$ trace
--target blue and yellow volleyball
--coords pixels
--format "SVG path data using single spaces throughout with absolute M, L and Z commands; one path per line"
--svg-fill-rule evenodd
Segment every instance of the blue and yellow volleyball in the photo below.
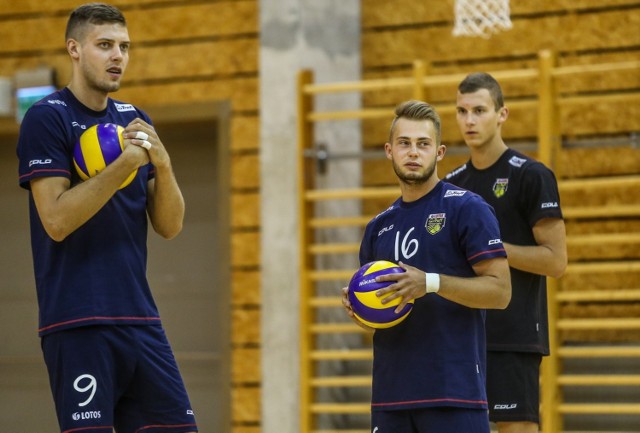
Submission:
M 110 123 L 105 123 L 92 126 L 85 131 L 80 137 L 76 143 L 74 150 L 73 162 L 78 173 L 82 180 L 86 180 L 96 175 L 117 158 L 122 152 L 124 148 L 124 140 L 122 136 L 124 128 L 118 125 Z M 130 184 L 137 174 L 137 168 L 130 175 L 121 185 L 120 190 Z
M 393 283 L 394 282 L 376 282 L 375 278 L 379 276 L 405 272 L 405 270 L 393 262 L 381 260 L 368 263 L 363 266 L 353 275 L 348 287 L 348 296 L 355 315 L 362 323 L 373 328 L 380 329 L 389 328 L 398 324 L 407 318 L 413 307 L 413 299 L 404 307 L 400 313 L 395 313 L 395 309 L 402 302 L 400 297 L 386 304 L 382 304 L 381 300 L 391 295 L 390 293 L 380 297 L 376 296 L 377 291 Z

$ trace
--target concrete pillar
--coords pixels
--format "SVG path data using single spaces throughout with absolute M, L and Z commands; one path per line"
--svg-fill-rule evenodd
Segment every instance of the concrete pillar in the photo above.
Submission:
M 297 232 L 298 222 L 298 206 L 295 176 L 297 163 L 296 146 L 297 141 L 296 122 L 297 110 L 296 81 L 298 71 L 306 68 L 314 70 L 316 82 L 354 81 L 360 79 L 360 0 L 260 0 L 260 135 L 261 205 L 262 371 L 262 433 L 299 433 L 299 281 Z M 360 130 L 357 122 L 331 123 L 318 128 L 315 139 L 326 144 L 330 151 L 347 152 L 360 150 Z M 351 186 L 360 182 L 359 162 L 344 161 L 330 166 L 331 175 L 318 180 L 325 186 Z M 317 109 L 353 109 L 360 106 L 359 97 L 348 95 L 319 99 Z

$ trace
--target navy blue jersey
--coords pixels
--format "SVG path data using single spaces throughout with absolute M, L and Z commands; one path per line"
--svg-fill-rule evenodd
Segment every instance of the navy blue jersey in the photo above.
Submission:
M 540 163 L 512 149 L 508 149 L 491 167 L 479 171 L 469 162 L 451 172 L 446 178 L 450 182 L 479 194 L 494 208 L 499 222 L 503 241 L 517 245 L 536 245 L 532 227 L 542 218 L 562 218 L 557 182 L 552 171 Z M 543 354 L 549 354 L 546 284 L 546 277 L 511 268 L 512 292 L 511 301 L 507 309 L 489 311 L 487 317 L 487 341 L 489 350 L 531 352 Z
M 376 330 L 374 336 L 374 354 L 372 410 L 390 410 L 442 406 L 486 409 L 485 372 L 485 310 L 469 308 L 434 294 L 428 294 L 416 300 L 412 311 L 405 321 L 391 328 Z M 500 237 L 499 227 L 492 209 L 477 195 L 441 181 L 427 195 L 413 202 L 403 202 L 400 198 L 367 225 L 361 246 L 360 264 L 375 260 L 401 261 L 424 271 L 461 277 L 475 277 L 472 265 L 484 260 L 506 256 Z
M 39 218 L 31 192 L 29 198 L 31 237 L 36 285 L 39 307 L 39 335 L 69 328 L 98 324 L 159 324 L 158 313 L 146 279 L 147 242 L 147 182 L 153 176 L 152 165 L 140 167 L 133 182 L 117 192 L 97 214 L 61 242 L 56 242 L 48 236 Z M 55 176 L 69 178 L 73 186 L 81 181 L 75 170 L 72 160 L 74 145 L 81 134 L 92 125 L 100 123 L 114 123 L 125 127 L 137 116 L 150 123 L 148 116 L 133 106 L 109 99 L 105 111 L 96 112 L 82 105 L 67 88 L 48 96 L 30 108 L 23 119 L 17 149 L 19 164 L 19 182 L 22 187 L 30 190 L 30 181 L 41 176 Z

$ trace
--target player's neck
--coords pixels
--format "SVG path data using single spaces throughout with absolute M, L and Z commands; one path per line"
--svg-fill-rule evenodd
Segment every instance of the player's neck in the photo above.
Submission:
M 436 186 L 440 180 L 436 175 L 432 175 L 430 179 L 423 183 L 416 184 L 408 183 L 401 181 L 400 184 L 401 195 L 403 201 L 408 203 L 413 202 L 423 197 L 429 193 Z
M 484 146 L 471 148 L 471 162 L 476 169 L 485 169 L 495 164 L 502 155 L 508 148 L 501 138 Z
M 80 102 L 88 108 L 95 111 L 102 111 L 107 107 L 108 95 L 107 93 L 94 90 L 72 80 L 67 87 Z

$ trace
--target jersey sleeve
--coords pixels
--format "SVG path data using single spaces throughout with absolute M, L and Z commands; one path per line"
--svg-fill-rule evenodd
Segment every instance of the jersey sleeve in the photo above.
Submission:
M 359 257 L 360 267 L 367 263 L 374 260 L 373 253 L 371 231 L 372 233 L 373 220 L 366 226 L 360 246 L 359 253 Z
M 492 207 L 478 195 L 473 194 L 465 203 L 460 213 L 458 221 L 462 247 L 466 255 L 468 262 L 472 265 L 480 262 L 484 260 L 502 257 L 506 257 L 506 253 L 502 240 L 498 222 L 494 211 Z
M 557 181 L 553 172 L 541 163 L 534 163 L 529 166 L 523 179 L 523 193 L 521 197 L 524 201 L 523 205 L 525 213 L 528 217 L 528 223 L 532 227 L 540 220 L 544 218 L 563 218 L 560 206 L 560 199 Z
M 20 186 L 26 189 L 30 188 L 29 182 L 37 177 L 52 176 L 71 178 L 72 162 L 69 149 L 73 144 L 68 143 L 62 122 L 55 110 L 45 105 L 33 105 L 26 114 L 21 125 L 17 148 L 19 179 Z

